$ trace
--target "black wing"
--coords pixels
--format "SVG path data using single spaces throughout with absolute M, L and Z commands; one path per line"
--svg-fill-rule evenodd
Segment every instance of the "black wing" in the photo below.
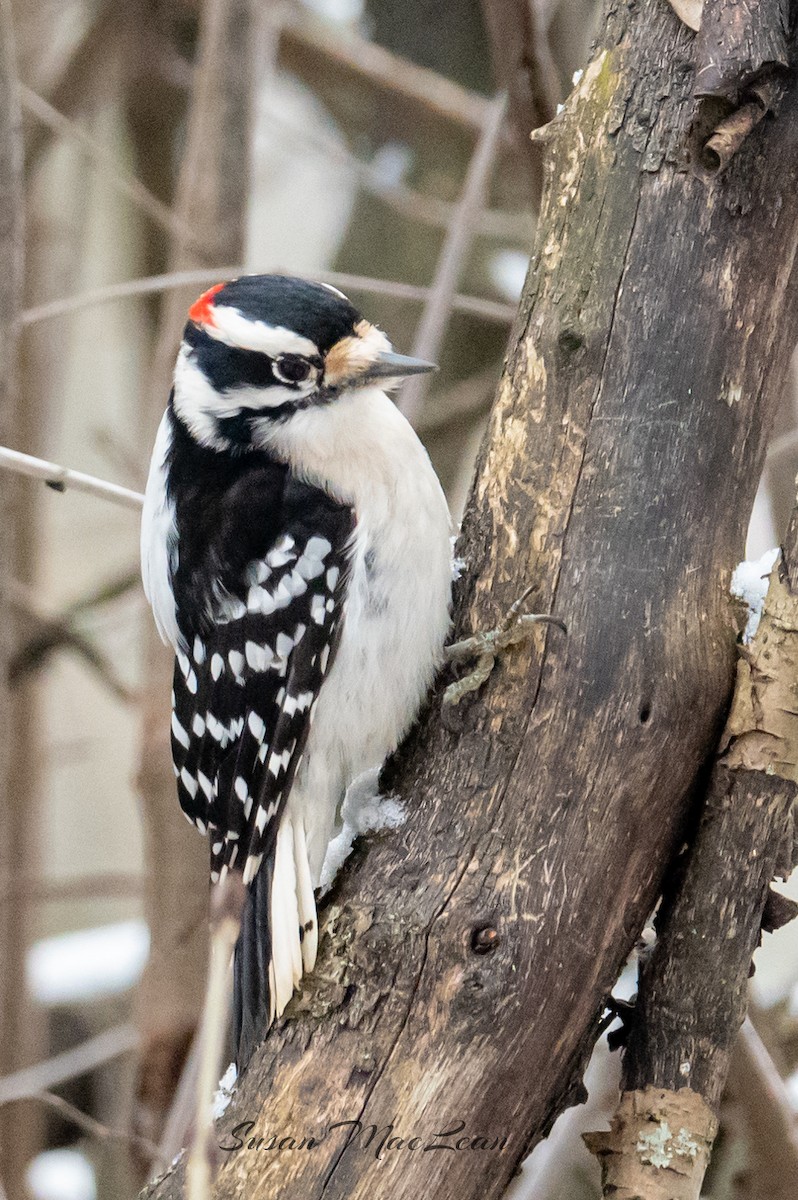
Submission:
M 175 662 L 172 746 L 180 803 L 189 818 L 210 835 L 212 879 L 228 869 L 240 870 L 249 884 L 271 847 L 307 735 L 312 709 L 340 637 L 354 519 L 352 511 L 314 487 L 293 479 L 286 467 L 259 456 L 222 464 L 212 451 L 199 452 L 213 455 L 208 476 L 196 468 L 189 487 L 175 488 L 177 563 L 173 579 L 178 624 L 184 643 Z
M 175 668 L 172 748 L 181 806 L 211 840 L 212 880 L 226 867 L 241 870 L 247 883 L 252 880 L 271 842 L 302 751 L 316 697 L 337 645 L 345 586 L 346 540 L 335 549 L 329 539 L 315 535 L 303 541 L 288 535 L 262 559 L 252 563 L 248 600 L 221 600 L 214 625 L 204 637 L 197 633 L 188 652 L 178 652 Z

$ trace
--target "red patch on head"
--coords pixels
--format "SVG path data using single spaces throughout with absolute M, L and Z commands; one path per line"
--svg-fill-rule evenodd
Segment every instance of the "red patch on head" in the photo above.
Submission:
M 188 316 L 190 320 L 198 324 L 214 325 L 213 313 L 213 297 L 226 285 L 220 282 L 204 292 L 189 309 Z

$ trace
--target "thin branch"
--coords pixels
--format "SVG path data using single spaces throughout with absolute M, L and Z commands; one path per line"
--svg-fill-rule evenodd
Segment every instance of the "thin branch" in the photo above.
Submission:
M 48 1090 L 42 1090 L 30 1098 L 39 1101 L 58 1112 L 69 1121 L 91 1136 L 102 1141 L 119 1141 L 136 1148 L 163 1166 L 167 1166 L 167 1160 L 163 1159 L 157 1146 L 147 1139 L 127 1131 L 111 1128 L 83 1111 L 62 1097 Z
M 766 457 L 766 463 L 770 463 L 798 449 L 798 427 L 773 439 L 768 447 Z
M 200 1057 L 199 1034 L 195 1033 L 180 1075 L 179 1081 L 174 1094 L 174 1098 L 165 1123 L 159 1146 L 161 1156 L 171 1163 L 187 1143 L 192 1124 L 196 1103 Z
M 507 102 L 506 93 L 500 93 L 486 111 L 484 127 L 468 167 L 461 195 L 454 218 L 445 236 L 428 299 L 414 339 L 413 355 L 432 362 L 438 358 L 449 321 L 457 285 L 472 243 L 475 223 L 485 203 L 487 187 L 495 163 Z M 419 415 L 430 384 L 430 377 L 419 375 L 410 381 L 401 394 L 399 406 L 409 420 L 414 421 Z
M 64 491 L 69 489 L 99 496 L 129 508 L 140 509 L 144 499 L 142 494 L 87 474 L 81 473 L 47 461 L 0 446 L 0 467 L 24 475 L 41 480 L 48 486 L 57 491 Z
M 54 132 L 75 141 L 90 158 L 97 169 L 111 186 L 133 203 L 157 225 L 176 237 L 190 238 L 191 234 L 177 216 L 138 180 L 127 175 L 120 169 L 116 156 L 76 123 L 66 117 L 40 96 L 25 85 L 19 84 L 20 101 L 23 108 Z
M 316 149 L 332 162 L 355 176 L 361 186 L 408 219 L 435 226 L 447 228 L 456 217 L 457 205 L 447 200 L 421 192 L 404 184 L 386 183 L 374 165 L 359 158 L 346 147 L 323 132 L 310 126 L 307 122 L 301 125 L 289 119 L 277 107 L 269 106 L 268 111 L 270 136 L 282 136 L 293 148 L 298 138 Z M 487 236 L 500 237 L 528 241 L 532 230 L 532 220 L 529 214 L 486 209 L 478 217 L 479 232 Z
M 14 21 L 15 10 L 10 0 L 0 1 L 0 265 L 0 444 L 23 436 L 39 414 L 23 395 L 19 337 L 25 278 L 25 196 Z M 7 668 L 12 646 L 13 624 L 4 613 L 0 643 L 0 727 L 3 731 L 0 748 L 0 871 L 7 879 L 39 862 L 36 854 L 41 796 L 39 787 L 35 703 L 29 689 L 12 697 L 7 686 Z M 22 905 L 0 913 L 0 1075 L 14 1071 L 39 1057 L 39 1042 L 43 1030 L 42 1013 L 26 1003 L 25 968 L 31 929 L 31 913 Z M 30 505 L 25 505 L 19 482 L 7 476 L 0 487 L 0 503 L 3 513 L 0 532 L 0 567 L 3 583 L 11 570 L 34 572 L 38 542 Z M 0 1117 L 0 1168 L 13 1200 L 23 1196 L 25 1164 L 39 1147 L 42 1130 L 33 1115 L 2 1113 Z
M 113 602 L 140 586 L 141 578 L 139 565 L 137 564 L 131 568 L 102 581 L 91 588 L 87 592 L 70 603 L 61 613 L 62 619 L 69 619 L 79 614 Z
M 85 81 L 95 77 L 100 56 L 105 62 L 109 51 L 109 40 L 119 31 L 119 15 L 118 0 L 101 0 L 88 17 L 88 24 L 79 43 L 68 47 L 51 66 L 47 77 L 36 79 L 37 91 L 62 114 L 70 114 L 85 93 Z M 31 129 L 25 131 L 24 146 L 26 171 L 30 173 L 36 167 L 40 154 L 49 141 L 49 128 L 40 123 L 31 123 Z
M 243 264 L 179 271 L 127 281 L 56 300 L 25 310 L 22 315 L 22 325 L 30 325 L 117 300 L 174 290 L 190 285 L 199 287 L 226 278 L 231 278 L 244 274 L 258 273 L 259 269 Z M 314 270 L 314 278 L 341 288 L 376 295 L 387 295 L 403 301 L 426 302 L 430 294 L 430 288 L 406 283 L 338 272 Z M 510 324 L 515 317 L 516 310 L 512 305 L 488 299 L 458 294 L 452 299 L 453 310 L 472 314 L 497 323 Z M 274 267 L 264 267 L 263 272 L 274 271 Z
M 425 438 L 442 434 L 452 425 L 485 417 L 489 411 L 501 372 L 501 362 L 493 362 L 441 392 L 436 392 L 432 401 L 424 407 L 416 423 L 416 430 Z
M 215 1169 L 212 1140 L 214 1128 L 213 1101 L 221 1072 L 232 990 L 232 957 L 239 935 L 247 890 L 240 873 L 234 872 L 214 886 L 211 899 L 211 922 L 210 959 L 203 1012 L 199 1035 L 193 1135 L 186 1163 L 186 1200 L 209 1200 Z
M 33 589 L 17 580 L 6 580 L 6 593 L 11 605 L 34 625 L 34 633 L 26 638 L 9 660 L 8 669 L 9 683 L 16 684 L 29 672 L 41 666 L 52 651 L 60 647 L 72 649 L 89 665 L 117 699 L 128 704 L 135 702 L 137 695 L 118 675 L 112 663 L 87 635 L 76 629 L 70 617 L 52 616 L 44 611 Z
M 554 118 L 562 87 L 549 36 L 552 5 L 531 0 L 482 0 L 482 9 L 489 38 L 491 55 L 497 86 L 507 89 L 510 125 L 515 136 L 517 150 L 526 160 L 531 171 L 535 193 L 542 183 L 540 148 L 529 141 L 529 131 L 547 124 Z
M 490 105 L 490 101 L 434 71 L 420 66 L 362 37 L 352 28 L 343 35 L 330 23 L 313 17 L 296 7 L 280 9 L 274 18 L 279 22 L 283 53 L 293 43 L 305 50 L 313 50 L 329 61 L 367 81 L 376 88 L 420 106 L 436 116 L 476 131 L 482 131 Z M 289 67 L 294 63 L 289 57 Z
M 746 1019 L 742 1026 L 734 1049 L 730 1077 L 736 1094 L 745 1106 L 746 1119 L 753 1141 L 758 1170 L 757 1182 L 763 1194 L 774 1200 L 794 1196 L 798 1172 L 798 1130 L 795 1113 L 785 1085 L 765 1045 L 750 1020 Z M 761 1171 L 767 1171 L 767 1179 L 762 1176 Z
M 126 1023 L 114 1027 L 84 1042 L 72 1049 L 0 1079 L 0 1105 L 32 1097 L 92 1071 L 112 1060 L 135 1050 L 139 1041 L 137 1032 L 132 1024 Z

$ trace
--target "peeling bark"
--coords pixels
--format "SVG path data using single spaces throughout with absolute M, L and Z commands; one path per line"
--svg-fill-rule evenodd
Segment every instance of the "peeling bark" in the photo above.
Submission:
M 216 1190 L 219 1197 L 341 1198 L 498 1198 L 521 1160 L 566 1104 L 575 1102 L 603 1002 L 659 893 L 666 866 L 684 837 L 692 795 L 722 727 L 733 681 L 735 632 L 727 593 L 731 569 L 739 559 L 768 431 L 797 332 L 798 96 L 791 88 L 778 121 L 761 125 L 736 156 L 721 186 L 708 190 L 678 166 L 691 112 L 691 35 L 665 3 L 610 3 L 594 60 L 553 126 L 545 192 L 533 262 L 465 518 L 460 550 L 469 567 L 457 595 L 455 637 L 492 625 L 532 580 L 529 607 L 564 618 L 570 636 L 540 630 L 532 647 L 510 651 L 479 694 L 443 714 L 438 689 L 420 726 L 386 773 L 385 784 L 405 797 L 412 812 L 404 828 L 374 838 L 345 873 L 325 913 L 318 967 L 255 1056 L 219 1126 L 220 1141 L 231 1146 L 231 1129 L 251 1120 L 253 1137 L 321 1137 L 310 1150 L 240 1150 L 225 1155 Z M 354 1120 L 425 1140 L 465 1122 L 455 1137 L 485 1135 L 484 1148 L 437 1153 L 349 1144 L 333 1123 Z M 152 1199 L 180 1196 L 182 1166 L 148 1190 Z M 473 935 L 488 926 L 497 932 L 485 954 Z
M 610 1131 L 583 1135 L 588 1148 L 600 1159 L 606 1195 L 611 1195 L 614 1200 L 696 1200 L 695 1179 L 703 1179 L 718 1124 L 716 1116 L 699 1095 L 688 1088 L 673 1092 L 647 1087 L 638 1091 L 625 1092 L 614 1117 Z
M 709 182 L 723 171 L 744 140 L 767 113 L 777 108 L 787 83 L 790 60 L 788 40 L 789 0 L 770 0 L 753 6 L 730 0 L 704 0 L 696 46 L 696 70 L 694 94 L 700 102 L 691 138 L 691 154 L 694 173 Z

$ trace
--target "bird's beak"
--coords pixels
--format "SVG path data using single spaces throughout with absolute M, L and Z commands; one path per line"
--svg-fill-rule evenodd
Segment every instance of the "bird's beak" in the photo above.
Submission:
M 382 350 L 368 366 L 362 378 L 363 382 L 379 378 L 395 378 L 431 372 L 437 370 L 436 364 L 396 353 Z

